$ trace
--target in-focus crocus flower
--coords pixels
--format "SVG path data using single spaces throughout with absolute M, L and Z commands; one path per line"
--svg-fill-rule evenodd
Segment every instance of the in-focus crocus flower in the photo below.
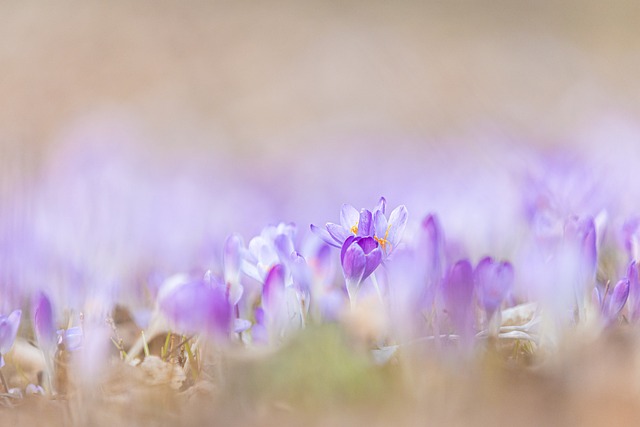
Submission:
M 11 349 L 16 338 L 21 318 L 21 310 L 15 310 L 8 316 L 0 316 L 0 368 L 5 364 L 3 356 Z
M 630 281 L 626 278 L 621 280 L 616 284 L 611 292 L 607 292 L 608 288 L 603 295 L 598 287 L 596 286 L 593 291 L 592 296 L 593 303 L 599 308 L 603 317 L 608 324 L 615 322 L 628 299 L 630 288 Z
M 507 262 L 496 262 L 490 257 L 484 257 L 478 264 L 475 270 L 474 275 L 476 283 L 476 289 L 479 302 L 487 314 L 487 319 L 491 319 L 511 290 L 514 282 L 514 272 L 511 263 Z
M 158 296 L 158 305 L 161 311 L 178 331 L 185 333 L 203 333 L 215 336 L 227 336 L 231 329 L 232 317 L 232 310 L 226 294 L 225 286 L 208 274 L 207 278 L 195 279 L 179 275 L 167 280 L 160 290 Z
M 380 246 L 385 257 L 391 254 L 401 239 L 408 217 L 407 209 L 404 205 L 400 205 L 392 211 L 388 219 L 385 215 L 386 201 L 383 196 L 376 207 L 372 210 L 363 209 L 359 212 L 352 206 L 348 204 L 343 205 L 340 216 L 340 224 L 327 223 L 323 229 L 312 224 L 310 229 L 328 244 L 335 247 L 343 247 L 349 237 L 372 237 Z
M 377 241 L 371 237 L 360 237 L 350 236 L 345 242 L 342 248 L 341 255 L 341 260 L 348 293 L 351 301 L 355 300 L 356 294 L 361 282 L 371 275 L 375 269 L 379 266 L 382 260 L 382 252 Z
M 473 269 L 470 262 L 465 259 L 459 261 L 453 265 L 444 281 L 442 288 L 442 294 L 446 310 L 453 326 L 464 342 L 472 336 L 474 319 L 473 300 L 474 286 L 473 273 Z

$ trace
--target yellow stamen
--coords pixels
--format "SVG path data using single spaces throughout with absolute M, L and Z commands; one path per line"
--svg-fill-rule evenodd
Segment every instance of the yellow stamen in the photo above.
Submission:
M 384 236 L 385 237 L 381 238 L 374 236 L 374 238 L 379 244 L 385 252 L 386 254 L 387 250 L 387 245 L 389 246 L 389 250 L 391 249 L 391 245 L 389 241 L 387 240 L 390 226 L 388 226 Z
M 350 231 L 355 235 L 357 235 L 358 231 L 358 223 L 355 224 L 355 225 L 350 228 Z

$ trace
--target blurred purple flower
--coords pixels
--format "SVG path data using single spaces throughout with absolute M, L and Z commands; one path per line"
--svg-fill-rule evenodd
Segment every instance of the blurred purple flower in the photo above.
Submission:
M 260 319 L 256 318 L 256 322 L 261 321 L 254 332 L 260 334 L 263 327 L 270 342 L 275 342 L 286 335 L 290 331 L 299 329 L 305 325 L 304 315 L 304 309 L 301 299 L 300 293 L 292 286 L 286 286 L 286 270 L 284 266 L 280 264 L 275 264 L 268 273 L 262 291 L 262 302 L 260 315 Z
M 57 344 L 62 347 L 67 351 L 71 351 L 71 352 L 79 350 L 82 346 L 83 338 L 84 336 L 82 328 L 80 326 L 77 326 L 66 329 L 61 329 L 57 331 Z
M 476 284 L 476 289 L 479 302 L 487 314 L 489 320 L 499 308 L 513 287 L 514 279 L 514 272 L 511 263 L 507 262 L 496 262 L 490 257 L 484 257 L 478 264 L 474 272 L 474 276 Z
M 635 322 L 640 318 L 640 267 L 634 259 L 630 264 L 627 270 L 627 277 L 629 281 L 629 294 L 628 298 L 629 316 L 630 321 Z
M 622 229 L 622 238 L 625 249 L 628 255 L 629 259 L 633 260 L 640 261 L 640 218 L 636 217 L 629 220 L 624 223 Z
M 21 318 L 21 310 L 16 310 L 7 316 L 0 316 L 0 367 L 4 366 L 5 362 L 3 357 L 11 348 L 16 338 Z
M 602 315 L 607 323 L 610 324 L 616 321 L 628 298 L 630 290 L 630 281 L 626 278 L 621 280 L 614 286 L 612 291 L 608 292 L 608 287 L 603 296 L 600 290 L 597 286 L 593 289 L 592 297 L 593 302 L 600 310 Z
M 227 336 L 231 329 L 232 317 L 232 309 L 227 297 L 225 287 L 214 278 L 209 275 L 209 279 L 194 279 L 182 276 L 177 276 L 167 280 L 160 290 L 158 297 L 158 305 L 162 313 L 167 317 L 177 330 L 184 333 L 203 333 L 216 336 Z
M 295 249 L 294 240 L 296 229 L 294 224 L 281 223 L 277 226 L 268 226 L 263 229 L 260 235 L 252 238 L 247 249 L 242 251 L 243 255 L 242 270 L 246 275 L 264 284 L 271 269 L 277 264 L 283 265 L 284 280 L 287 287 L 293 286 L 302 294 L 308 294 L 310 285 L 309 280 L 310 275 L 309 268 L 305 260 Z
M 43 292 L 38 292 L 35 297 L 32 305 L 33 321 L 36 336 L 41 346 L 48 347 L 52 346 L 55 342 L 56 336 L 56 329 L 54 323 L 53 309 L 49 297 Z
M 473 330 L 473 321 L 474 317 L 473 302 L 474 284 L 473 269 L 470 262 L 465 259 L 459 261 L 453 265 L 443 283 L 442 291 L 445 307 L 455 331 L 460 335 L 463 340 L 467 340 L 471 337 Z

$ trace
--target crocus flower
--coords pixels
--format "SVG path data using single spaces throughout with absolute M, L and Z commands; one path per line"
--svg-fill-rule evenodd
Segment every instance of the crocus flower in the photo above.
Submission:
M 304 326 L 304 318 L 298 293 L 294 287 L 285 285 L 285 278 L 286 272 L 283 265 L 277 264 L 271 268 L 265 281 L 262 292 L 262 310 L 260 313 L 259 324 L 256 333 L 259 333 L 258 329 L 264 327 L 266 331 L 266 335 L 273 341 L 283 337 L 291 330 L 296 330 Z
M 279 223 L 279 225 L 265 227 L 259 236 L 252 238 L 248 246 L 248 250 L 243 251 L 242 271 L 250 277 L 264 284 L 270 270 L 278 263 L 284 267 L 284 278 L 286 287 L 292 286 L 301 294 L 301 298 L 308 295 L 310 286 L 309 279 L 311 273 L 305 259 L 295 250 L 294 239 L 296 228 L 294 224 Z
M 592 294 L 592 298 L 594 305 L 600 309 L 602 315 L 607 323 L 610 324 L 614 322 L 618 317 L 628 299 L 630 288 L 630 281 L 626 278 L 619 281 L 610 292 L 605 291 L 604 296 L 598 287 L 595 287 Z
M 54 323 L 52 305 L 48 296 L 43 292 L 38 292 L 34 298 L 32 312 L 34 317 L 33 322 L 36 335 L 40 345 L 48 347 L 54 344 L 56 336 L 56 331 Z
M 487 314 L 489 320 L 499 308 L 513 286 L 514 278 L 513 266 L 508 262 L 496 262 L 490 257 L 484 257 L 478 264 L 474 272 L 477 293 L 479 302 Z
M 371 237 L 360 237 L 350 236 L 345 242 L 342 248 L 341 255 L 341 260 L 348 293 L 351 300 L 354 301 L 358 289 L 362 281 L 369 277 L 382 261 L 382 251 L 377 241 Z
M 294 244 L 296 228 L 294 224 L 281 223 L 276 226 L 268 226 L 263 229 L 260 235 L 251 239 L 248 246 L 248 250 L 243 251 L 242 271 L 262 285 L 263 304 L 273 304 L 265 301 L 281 299 L 270 294 L 274 292 L 279 295 L 281 287 L 284 300 L 282 314 L 290 320 L 286 321 L 275 315 L 275 311 L 265 307 L 267 319 L 271 330 L 278 330 L 277 334 L 282 335 L 290 328 L 297 328 L 304 324 L 304 317 L 309 307 L 312 273 L 304 257 L 299 254 Z M 282 286 L 274 285 L 281 282 Z
M 636 322 L 640 317 L 640 267 L 634 259 L 630 264 L 627 270 L 627 277 L 630 283 L 628 300 L 629 314 L 630 320 Z
M 226 336 L 231 329 L 232 309 L 227 297 L 225 287 L 210 275 L 209 278 L 194 279 L 187 276 L 179 275 L 167 280 L 160 290 L 158 297 L 158 305 L 161 311 L 171 322 L 177 330 L 186 333 L 204 333 L 212 335 Z
M 57 331 L 57 335 L 58 339 L 57 343 L 60 348 L 61 346 L 64 350 L 72 352 L 79 350 L 82 346 L 83 336 L 84 336 L 82 328 L 79 326 L 75 326 L 67 329 L 61 329 Z
M 385 215 L 386 201 L 383 196 L 376 207 L 372 210 L 363 209 L 359 212 L 352 206 L 348 204 L 343 204 L 340 215 L 340 224 L 327 223 L 324 230 L 312 224 L 310 229 L 328 244 L 335 247 L 343 247 L 349 237 L 372 237 L 380 246 L 385 257 L 391 254 L 401 239 L 408 217 L 407 209 L 404 205 L 400 205 L 392 211 L 388 219 Z
M 465 259 L 459 261 L 452 266 L 442 286 L 442 294 L 446 310 L 453 326 L 463 340 L 467 340 L 471 335 L 473 327 L 473 300 L 474 286 L 473 269 L 470 262 Z
M 16 338 L 21 318 L 21 310 L 15 310 L 8 316 L 0 316 L 0 367 L 4 366 L 5 362 L 3 356 L 5 354 L 11 349 Z

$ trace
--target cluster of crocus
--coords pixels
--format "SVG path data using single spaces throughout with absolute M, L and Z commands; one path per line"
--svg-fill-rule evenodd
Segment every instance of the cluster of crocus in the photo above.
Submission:
M 320 245 L 308 245 L 314 248 L 303 254 L 297 249 L 295 227 L 291 224 L 268 226 L 245 246 L 239 235 L 231 235 L 226 241 L 223 252 L 223 268 L 219 278 L 209 271 L 202 277 L 179 275 L 166 280 L 158 295 L 158 306 L 173 328 L 183 333 L 202 333 L 230 339 L 235 336 L 240 342 L 254 344 L 274 344 L 310 322 L 337 321 L 345 313 L 356 308 L 357 295 L 365 281 L 379 301 L 379 306 L 397 326 L 396 330 L 414 330 L 409 336 L 414 339 L 443 334 L 468 342 L 493 319 L 495 333 L 499 332 L 501 307 L 514 287 L 514 269 L 510 263 L 485 256 L 474 268 L 468 258 L 463 257 L 452 261 L 438 218 L 432 214 L 425 218 L 415 238 L 403 245 L 401 241 L 408 217 L 407 208 L 402 205 L 393 210 L 387 219 L 386 200 L 382 198 L 373 210 L 363 209 L 359 211 L 347 203 L 342 207 L 339 224 L 327 223 L 324 229 L 312 225 L 311 229 L 324 243 Z M 335 281 L 331 264 L 331 253 L 325 243 L 340 250 L 338 256 L 342 271 L 342 280 Z M 389 334 L 377 337 L 380 342 L 401 342 L 408 334 Z M 486 321 L 483 325 L 476 317 L 476 305 L 483 309 Z
M 386 199 L 382 198 L 373 209 L 357 209 L 347 204 L 342 206 L 339 224 L 329 222 L 323 228 L 311 225 L 312 234 L 305 240 L 299 239 L 296 226 L 287 222 L 268 226 L 246 244 L 239 234 L 231 234 L 224 243 L 220 265 L 169 276 L 159 286 L 155 296 L 156 316 L 165 332 L 182 336 L 186 342 L 197 336 L 221 346 L 277 346 L 309 324 L 349 322 L 349 317 L 373 305 L 377 318 L 384 318 L 388 326 L 376 330 L 373 342 L 376 351 L 421 343 L 436 343 L 438 347 L 455 347 L 470 351 L 486 337 L 539 343 L 540 316 L 550 316 L 568 326 L 586 319 L 595 311 L 603 326 L 618 325 L 620 318 L 635 323 L 640 317 L 640 273 L 637 245 L 640 226 L 629 220 L 620 231 L 627 256 L 626 272 L 620 275 L 622 261 L 615 257 L 604 270 L 601 257 L 605 246 L 611 251 L 619 249 L 606 233 L 607 215 L 571 215 L 561 220 L 558 213 L 553 227 L 534 227 L 510 261 L 494 256 L 472 256 L 462 242 L 446 238 L 443 226 L 437 214 L 429 214 L 407 234 L 408 210 L 403 204 L 386 216 Z M 54 368 L 51 361 L 54 351 L 75 352 L 84 348 L 89 356 L 102 349 L 88 331 L 100 331 L 100 339 L 107 334 L 103 322 L 86 323 L 61 329 L 52 301 L 47 293 L 38 290 L 32 300 L 31 311 L 35 337 L 47 360 L 50 375 Z M 10 349 L 17 333 L 21 312 L 17 310 L 0 318 L 0 357 Z M 511 314 L 515 312 L 531 312 L 521 323 L 514 323 Z M 624 277 L 611 286 L 609 278 Z M 131 350 L 118 347 L 122 354 Z

